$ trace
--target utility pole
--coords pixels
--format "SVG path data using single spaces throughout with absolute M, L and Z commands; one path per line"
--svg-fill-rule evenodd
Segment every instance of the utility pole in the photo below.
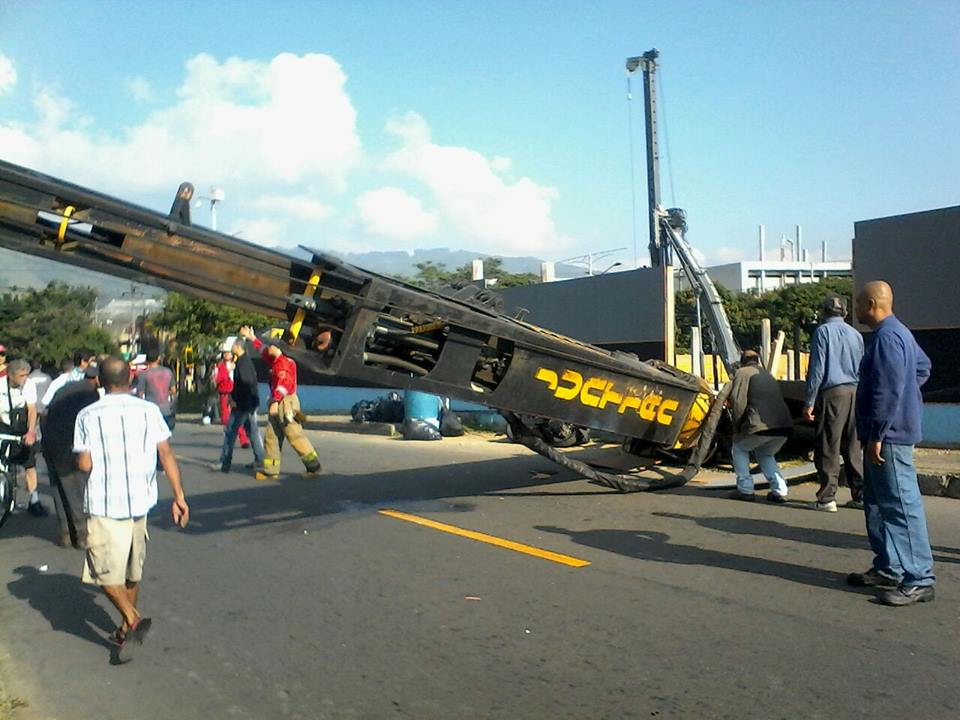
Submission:
M 675 364 L 675 311 L 674 278 L 670 245 L 661 239 L 661 204 L 655 78 L 659 51 L 654 48 L 639 56 L 631 57 L 626 60 L 626 68 L 629 74 L 640 68 L 643 72 L 647 166 L 649 245 L 651 265 L 662 269 L 664 294 L 664 360 L 670 364 Z
M 668 248 L 661 242 L 658 209 L 661 203 L 660 186 L 658 135 L 657 124 L 655 75 L 659 53 L 658 49 L 652 49 L 639 56 L 628 58 L 626 62 L 626 70 L 631 73 L 640 68 L 643 72 L 643 79 L 645 114 L 647 164 L 649 248 L 652 266 L 669 265 Z

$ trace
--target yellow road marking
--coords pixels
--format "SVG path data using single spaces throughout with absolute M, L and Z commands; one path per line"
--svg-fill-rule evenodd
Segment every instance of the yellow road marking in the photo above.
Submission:
M 580 559 L 512 541 L 482 533 L 438 522 L 414 515 L 390 509 L 380 509 L 379 513 L 386 516 L 432 528 L 441 531 L 541 558 L 572 567 L 584 567 L 590 565 L 590 562 Z

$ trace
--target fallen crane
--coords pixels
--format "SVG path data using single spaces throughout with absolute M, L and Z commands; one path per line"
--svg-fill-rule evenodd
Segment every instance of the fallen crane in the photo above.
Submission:
M 508 419 L 515 438 L 531 449 L 587 477 L 627 492 L 682 484 L 696 473 L 712 437 L 721 406 L 702 380 L 657 361 L 641 362 L 635 355 L 607 351 L 501 314 L 499 296 L 471 285 L 451 292 L 431 292 L 351 266 L 311 248 L 302 247 L 304 259 L 190 224 L 189 215 L 193 186 L 182 184 L 170 213 L 166 215 L 0 160 L 0 246 L 228 304 L 288 321 L 285 351 L 313 372 L 375 386 L 416 389 L 478 403 L 498 410 Z M 682 451 L 688 461 L 682 473 L 654 480 L 592 467 L 550 447 L 538 433 L 537 425 L 550 419 L 624 435 L 632 452 Z

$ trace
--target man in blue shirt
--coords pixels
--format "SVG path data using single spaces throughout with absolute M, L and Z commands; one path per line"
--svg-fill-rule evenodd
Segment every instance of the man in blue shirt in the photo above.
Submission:
M 850 505 L 861 508 L 863 477 L 862 449 L 856 435 L 855 400 L 859 369 L 864 345 L 862 335 L 844 321 L 847 311 L 846 301 L 836 295 L 829 295 L 821 305 L 822 321 L 811 338 L 809 367 L 807 377 L 804 419 L 815 423 L 816 433 L 814 460 L 820 484 L 815 508 L 822 511 L 837 512 L 836 498 L 841 468 L 841 457 L 852 499 Z
M 920 387 L 930 377 L 931 363 L 910 332 L 893 314 L 893 291 L 885 281 L 874 281 L 866 284 L 856 298 L 856 313 L 859 321 L 873 329 L 861 366 L 856 399 L 857 431 L 864 448 L 864 499 L 867 533 L 875 556 L 871 569 L 864 573 L 851 573 L 846 580 L 852 585 L 876 587 L 884 590 L 877 598 L 884 604 L 896 606 L 933 601 L 935 580 L 932 555 L 922 499 L 913 462 L 913 447 L 921 438 L 922 401 Z

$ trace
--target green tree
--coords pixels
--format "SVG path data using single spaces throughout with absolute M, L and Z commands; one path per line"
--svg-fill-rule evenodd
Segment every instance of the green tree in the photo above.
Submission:
M 92 322 L 97 295 L 95 289 L 71 287 L 61 283 L 51 283 L 44 288 L 8 293 L 0 296 L 0 335 L 11 356 L 25 357 L 33 362 L 52 367 L 79 349 L 86 348 L 98 353 L 116 351 L 116 346 L 108 333 Z
M 503 269 L 503 259 L 496 257 L 493 257 L 484 259 L 484 271 L 485 277 L 497 279 L 495 288 L 504 288 L 535 284 L 541 282 L 539 275 L 532 273 L 513 273 Z M 466 269 L 470 267 L 466 265 L 461 269 Z
M 457 270 L 448 270 L 444 263 L 435 263 L 431 261 L 416 263 L 417 273 L 411 278 L 407 278 L 406 281 L 428 290 L 435 291 L 448 287 L 454 286 L 458 283 L 470 281 L 472 275 L 469 266 L 465 265 Z
M 192 346 L 196 357 L 203 357 L 214 354 L 218 345 L 228 336 L 235 335 L 240 325 L 249 324 L 259 327 L 267 327 L 277 322 L 266 316 L 245 311 L 229 306 L 175 292 L 169 292 L 163 310 L 151 317 L 153 327 L 168 334 L 174 338 L 178 347 Z
M 472 281 L 472 264 L 468 263 L 449 271 L 444 264 L 428 261 L 415 264 L 418 272 L 411 278 L 398 278 L 428 290 L 434 291 Z M 502 288 L 533 284 L 540 282 L 539 276 L 532 273 L 512 273 L 503 269 L 503 259 L 496 257 L 484 258 L 484 276 L 489 279 L 496 279 L 495 288 Z
M 770 319 L 774 333 L 782 329 L 786 334 L 785 349 L 794 349 L 793 329 L 800 327 L 800 348 L 803 352 L 809 349 L 810 331 L 817 322 L 819 306 L 829 294 L 836 294 L 850 301 L 853 293 L 853 282 L 851 278 L 828 278 L 818 282 L 787 286 L 769 291 L 761 295 L 732 293 L 722 286 L 717 287 L 736 339 L 742 348 L 759 346 L 761 337 L 761 322 L 765 317 Z M 676 344 L 679 352 L 690 352 L 690 327 L 696 323 L 695 295 L 692 290 L 683 290 L 676 294 Z

